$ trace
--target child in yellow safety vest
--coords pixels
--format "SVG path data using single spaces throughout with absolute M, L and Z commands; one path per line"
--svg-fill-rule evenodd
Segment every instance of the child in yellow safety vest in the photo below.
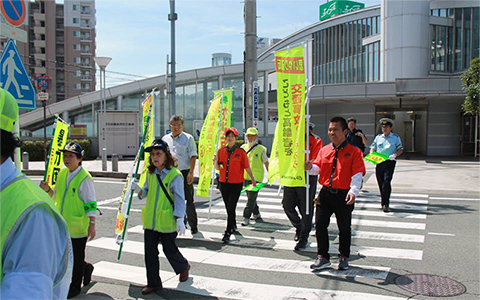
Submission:
M 82 148 L 78 143 L 69 142 L 63 150 L 63 160 L 66 167 L 58 173 L 55 189 L 51 189 L 47 182 L 42 181 L 39 186 L 48 193 L 55 201 L 55 203 L 61 214 L 67 222 L 72 240 L 74 259 L 74 264 L 72 278 L 68 298 L 72 298 L 80 294 L 82 281 L 84 286 L 90 284 L 92 273 L 94 268 L 92 264 L 85 262 L 85 251 L 87 240 L 91 240 L 96 236 L 95 222 L 97 211 L 97 205 L 92 177 L 81 165 L 83 158 L 84 152 Z
M 180 252 L 175 242 L 178 232 L 180 235 L 185 234 L 186 229 L 184 221 L 185 209 L 186 209 L 184 189 L 184 180 L 182 174 L 178 169 L 174 167 L 174 160 L 169 150 L 168 144 L 160 138 L 155 140 L 151 146 L 146 148 L 145 151 L 150 153 L 150 165 L 148 168 L 147 178 L 143 187 L 139 187 L 135 180 L 132 184 L 132 189 L 138 192 L 139 199 L 146 198 L 146 204 L 142 211 L 142 219 L 144 230 L 145 256 L 145 261 L 147 277 L 147 285 L 142 290 L 143 295 L 149 294 L 162 289 L 162 282 L 159 275 L 159 256 L 158 245 L 161 241 L 163 251 L 166 257 L 176 274 L 179 274 L 179 281 L 182 282 L 188 280 L 190 265 Z

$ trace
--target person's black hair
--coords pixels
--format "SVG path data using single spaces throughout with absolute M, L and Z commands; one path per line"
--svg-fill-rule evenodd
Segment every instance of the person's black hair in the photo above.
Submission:
M 342 131 L 347 130 L 348 126 L 347 122 L 346 121 L 343 117 L 337 116 L 330 119 L 330 123 L 338 123 L 336 122 L 340 123 L 341 127 L 342 127 Z
M 13 158 L 14 152 L 16 148 L 21 146 L 21 142 L 19 138 L 15 136 L 12 132 L 1 130 L 0 137 L 1 135 L 1 146 L 0 155 L 2 159 L 10 157 Z

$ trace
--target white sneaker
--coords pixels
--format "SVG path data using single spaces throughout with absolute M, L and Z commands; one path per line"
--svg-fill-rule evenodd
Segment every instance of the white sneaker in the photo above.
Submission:
M 261 219 L 261 215 L 259 214 L 255 215 L 255 213 L 252 217 L 253 220 L 256 220 Z
M 250 219 L 248 218 L 244 218 L 243 222 L 240 224 L 243 226 L 248 226 L 250 223 Z

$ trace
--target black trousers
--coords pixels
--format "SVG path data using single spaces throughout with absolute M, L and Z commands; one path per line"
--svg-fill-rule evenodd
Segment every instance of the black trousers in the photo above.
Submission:
M 184 190 L 186 202 L 186 212 L 187 220 L 191 230 L 196 230 L 198 225 L 198 220 L 194 202 L 194 190 L 193 183 L 188 185 L 187 181 L 187 177 L 189 170 L 182 170 L 181 172 L 184 178 Z
M 347 191 L 341 192 L 340 190 L 336 195 L 324 189 L 322 189 L 319 194 L 316 209 L 316 228 L 317 250 L 319 255 L 321 255 L 327 259 L 330 259 L 329 250 L 329 242 L 328 227 L 330 223 L 330 218 L 334 212 L 335 214 L 339 231 L 339 239 L 340 243 L 339 248 L 340 255 L 348 257 L 350 256 L 351 237 L 351 224 L 352 212 L 354 209 L 354 205 L 347 205 L 346 202 Z
M 183 256 L 176 245 L 175 240 L 178 232 L 168 233 L 163 233 L 147 229 L 144 229 L 144 241 L 145 261 L 147 277 L 147 286 L 150 287 L 157 288 L 162 287 L 162 284 L 159 273 L 160 269 L 158 245 L 161 241 L 163 251 L 166 257 L 176 274 L 183 272 L 187 268 L 188 264 L 187 260 Z
M 313 204 L 313 200 L 315 196 L 317 185 L 318 176 L 309 176 L 309 181 L 310 185 L 309 192 L 309 215 L 306 214 L 306 187 L 284 187 L 284 193 L 282 203 L 284 211 L 299 235 L 299 240 L 308 240 L 312 225 L 314 207 Z M 300 213 L 300 217 L 296 209 L 297 206 Z
M 227 214 L 227 225 L 226 232 L 231 233 L 235 232 L 236 226 L 236 208 L 239 198 L 243 185 L 243 183 L 228 183 L 220 182 L 220 191 L 226 208 Z
M 82 238 L 71 238 L 74 258 L 74 261 L 72 277 L 72 281 L 70 287 L 72 289 L 76 289 L 80 290 L 83 278 L 85 265 L 86 265 L 85 258 L 85 251 L 86 247 L 87 237 Z
M 245 208 L 243 212 L 243 217 L 245 218 L 249 218 L 253 215 L 258 215 L 260 214 L 258 205 L 256 200 L 258 195 L 258 191 L 254 192 L 248 191 L 246 191 L 247 197 L 247 203 Z M 252 183 L 249 179 L 245 181 L 245 186 L 247 186 Z
M 391 182 L 393 178 L 394 170 L 397 161 L 387 160 L 377 165 L 376 166 L 376 176 L 381 195 L 381 201 L 382 207 L 385 206 L 389 207 L 389 204 L 391 192 Z

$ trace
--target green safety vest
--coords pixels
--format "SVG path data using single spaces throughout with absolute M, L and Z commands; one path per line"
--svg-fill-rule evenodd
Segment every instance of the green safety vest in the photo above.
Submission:
M 56 185 L 56 192 L 55 203 L 61 214 L 65 219 L 68 225 L 69 231 L 72 238 L 88 237 L 88 230 L 90 221 L 86 214 L 85 204 L 79 196 L 79 188 L 84 179 L 93 177 L 83 167 L 76 176 L 71 181 L 67 189 L 68 168 L 63 168 L 58 174 Z
M 145 207 L 142 210 L 142 220 L 144 229 L 148 229 L 160 232 L 169 233 L 177 231 L 176 219 L 173 214 L 174 208 L 166 196 L 158 182 L 156 173 L 147 173 L 148 193 Z M 174 198 L 169 186 L 175 177 L 182 176 L 181 172 L 173 166 L 169 172 L 162 181 L 173 202 Z
M 0 212 L 1 222 L 0 231 L 1 235 L 0 256 L 0 286 L 4 276 L 2 267 L 3 261 L 3 249 L 6 242 L 11 239 L 20 225 L 28 214 L 30 212 L 37 207 L 42 206 L 46 208 L 46 211 L 55 216 L 59 220 L 63 220 L 53 202 L 51 198 L 39 187 L 32 181 L 27 179 L 25 175 L 21 174 L 3 188 L 0 193 Z M 58 284 L 64 276 L 67 268 L 66 268 L 60 279 L 54 285 Z M 67 225 L 63 222 L 66 229 Z M 68 234 L 65 238 L 69 239 Z M 68 242 L 65 246 L 68 247 Z
M 262 154 L 267 150 L 264 146 L 257 144 L 257 146 L 247 154 L 249 161 L 250 167 L 254 177 L 257 182 L 262 182 L 264 178 L 264 163 L 262 160 Z M 244 144 L 241 146 L 247 153 L 250 148 L 249 148 L 248 144 Z M 244 176 L 246 180 L 251 180 L 246 171 L 245 170 L 244 175 Z

